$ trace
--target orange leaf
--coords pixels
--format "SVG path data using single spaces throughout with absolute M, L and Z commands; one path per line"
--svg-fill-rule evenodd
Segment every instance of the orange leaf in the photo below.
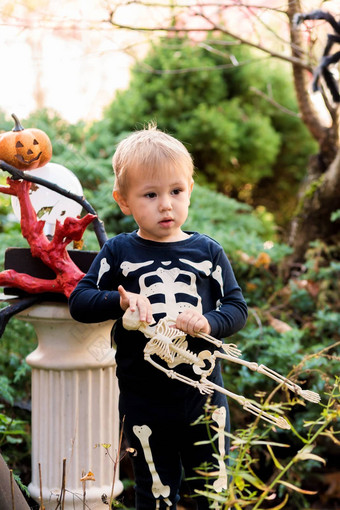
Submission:
M 95 481 L 95 479 L 94 475 L 90 470 L 87 474 L 80 479 L 81 482 L 90 481 Z
M 271 260 L 270 256 L 266 253 L 264 252 L 260 252 L 256 259 L 255 264 L 254 262 L 255 267 L 260 267 L 262 266 L 268 269 L 270 264 Z

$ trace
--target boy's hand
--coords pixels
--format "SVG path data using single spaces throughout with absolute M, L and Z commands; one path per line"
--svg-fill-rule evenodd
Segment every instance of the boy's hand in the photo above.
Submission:
M 130 308 L 132 312 L 136 311 L 138 309 L 139 313 L 139 317 L 140 321 L 149 323 L 153 322 L 152 309 L 149 299 L 143 295 L 130 292 L 126 291 L 123 286 L 119 285 L 118 290 L 120 297 L 120 306 L 124 311 Z
M 205 333 L 210 334 L 211 330 L 210 324 L 206 318 L 200 313 L 194 309 L 188 309 L 181 313 L 177 316 L 176 323 L 176 328 L 180 329 L 185 333 L 194 336 L 198 333 Z

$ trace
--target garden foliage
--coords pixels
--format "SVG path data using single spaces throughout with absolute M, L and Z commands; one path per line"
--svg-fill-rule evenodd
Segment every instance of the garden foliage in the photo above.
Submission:
M 335 387 L 340 366 L 338 352 L 340 338 L 339 249 L 317 242 L 310 246 L 306 259 L 288 279 L 282 264 L 290 251 L 276 222 L 283 223 L 291 213 L 297 187 L 304 173 L 307 156 L 314 147 L 299 119 L 283 113 L 252 91 L 251 86 L 268 94 L 268 86 L 277 100 L 292 110 L 296 110 L 290 83 L 286 72 L 270 66 L 267 62 L 254 62 L 254 56 L 242 47 L 231 47 L 232 55 L 240 64 L 231 68 L 215 53 L 208 53 L 201 47 L 169 37 L 133 69 L 129 90 L 120 93 L 106 111 L 103 119 L 88 126 L 81 122 L 71 126 L 52 112 L 44 111 L 31 115 L 23 124 L 45 130 L 53 142 L 53 161 L 69 167 L 82 182 L 86 199 L 94 206 L 109 236 L 136 228 L 132 219 L 123 216 L 112 198 L 113 177 L 111 159 L 116 145 L 121 137 L 151 120 L 157 121 L 159 127 L 179 137 L 193 154 L 197 173 L 186 229 L 204 232 L 221 243 L 231 261 L 248 303 L 250 313 L 247 326 L 231 340 L 239 345 L 245 359 L 262 363 L 283 374 L 295 378 L 304 388 L 320 392 L 322 405 L 305 404 L 287 393 L 284 388 L 277 389 L 271 398 L 279 412 L 285 412 L 293 427 L 293 432 L 281 432 L 256 423 L 236 404 L 231 403 L 233 438 L 236 442 L 233 461 L 239 471 L 235 478 L 234 495 L 240 499 L 248 497 L 248 508 L 258 508 L 250 501 L 257 489 L 251 485 L 259 477 L 267 488 L 274 473 L 282 472 L 281 466 L 290 465 L 276 494 L 288 509 L 308 508 L 318 496 L 292 490 L 287 483 L 306 489 L 322 472 L 319 461 L 307 458 L 306 462 L 291 462 L 317 429 L 313 453 L 324 459 L 328 470 L 335 469 L 339 445 L 336 433 L 339 417 L 335 402 L 338 398 Z M 2 453 L 25 482 L 29 482 L 29 436 L 30 370 L 24 358 L 33 349 L 37 341 L 33 328 L 17 319 L 12 319 L 1 340 L 0 361 L 0 444 Z M 275 388 L 272 381 L 237 365 L 225 363 L 223 369 L 226 388 L 239 394 L 265 401 Z M 12 215 L 8 196 L 0 195 L 0 264 L 7 246 L 27 246 Z M 90 227 L 84 235 L 84 250 L 99 250 L 98 241 Z M 273 455 L 269 447 L 258 442 L 259 438 L 268 442 L 288 443 L 290 448 L 279 448 Z M 1 130 L 12 129 L 12 121 L 0 112 Z M 205 69 L 195 72 L 171 73 L 176 69 L 192 69 L 203 65 Z M 236 447 L 239 438 L 244 438 L 247 448 Z M 327 428 L 322 429 L 321 419 L 327 420 Z M 230 192 L 229 197 L 215 190 Z M 158 73 L 166 68 L 168 73 Z

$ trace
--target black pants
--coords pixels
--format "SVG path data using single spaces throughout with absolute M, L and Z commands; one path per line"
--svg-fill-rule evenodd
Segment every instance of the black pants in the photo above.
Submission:
M 183 384 L 183 393 L 176 399 L 161 396 L 157 397 L 153 394 L 147 397 L 130 392 L 120 391 L 120 415 L 124 420 L 124 433 L 130 447 L 134 448 L 138 454 L 132 458 L 135 478 L 136 510 L 171 509 L 176 509 L 183 472 L 186 480 L 186 485 L 193 495 L 195 489 L 204 491 L 207 483 L 211 486 L 214 480 L 197 474 L 196 470 L 205 466 L 216 472 L 218 468 L 217 454 L 221 445 L 221 439 L 212 444 L 210 438 L 217 435 L 206 423 L 193 424 L 197 419 L 205 414 L 206 395 L 201 395 L 198 390 Z M 216 392 L 208 398 L 208 404 L 214 408 L 222 409 L 226 416 L 225 423 L 225 430 L 229 431 L 229 413 L 226 397 L 218 392 Z M 194 496 L 198 510 L 205 510 L 209 508 L 208 498 L 201 496 Z M 224 434 L 224 448 L 227 455 L 229 443 L 228 439 Z M 216 427 L 218 423 L 211 422 Z M 208 428 L 212 436 L 209 437 Z

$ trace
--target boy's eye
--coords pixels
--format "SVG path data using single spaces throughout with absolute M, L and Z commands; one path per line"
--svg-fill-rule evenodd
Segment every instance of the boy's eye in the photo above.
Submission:
M 173 190 L 172 193 L 173 195 L 177 195 L 181 193 L 182 190 L 178 188 L 177 188 Z
M 145 196 L 147 198 L 154 198 L 156 197 L 156 193 L 152 192 L 148 193 L 146 193 Z

